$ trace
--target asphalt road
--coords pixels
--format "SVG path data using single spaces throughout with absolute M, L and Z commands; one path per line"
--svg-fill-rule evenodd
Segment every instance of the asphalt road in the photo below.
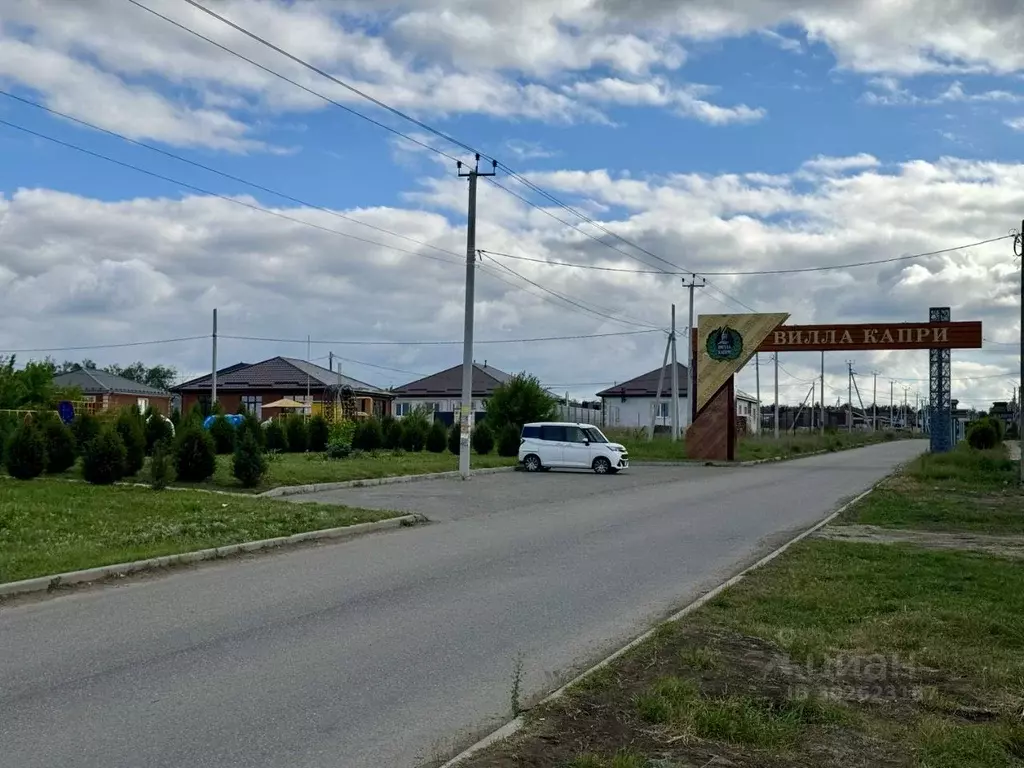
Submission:
M 726 471 L 679 469 L 649 484 L 620 476 L 510 474 L 482 477 L 451 492 L 469 513 L 460 519 L 314 548 L 173 572 L 166 576 L 0 609 L 0 766 L 16 768 L 179 768 L 370 768 L 411 766 L 440 755 L 507 718 L 514 659 L 522 654 L 524 693 L 541 694 L 766 549 L 774 541 L 821 518 L 840 501 L 865 489 L 900 463 L 926 448 L 923 442 L 901 442 L 781 464 Z M 493 482 L 521 490 L 521 504 L 496 511 L 487 502 Z M 539 483 L 561 484 L 566 477 L 575 491 L 549 504 L 536 502 Z

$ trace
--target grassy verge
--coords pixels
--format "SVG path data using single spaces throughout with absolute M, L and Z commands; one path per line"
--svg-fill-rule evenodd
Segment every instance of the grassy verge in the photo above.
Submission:
M 911 546 L 808 539 L 679 623 L 662 625 L 651 639 L 573 689 L 562 699 L 529 712 L 524 731 L 467 762 L 466 768 L 559 767 L 582 768 L 672 768 L 727 765 L 748 768 L 875 768 L 879 766 L 930 768 L 1008 768 L 1024 766 L 1024 570 L 1019 559 Z M 887 488 L 888 504 L 872 494 L 849 517 L 906 527 L 924 520 L 944 530 L 974 530 L 987 515 L 987 531 L 1017 532 L 993 502 L 1007 495 L 1005 458 L 999 451 L 980 455 L 960 451 L 948 456 L 929 456 L 912 464 Z M 940 505 L 932 516 L 922 515 L 921 490 L 935 490 L 935 502 L 956 492 L 958 503 Z M 1024 515 L 1019 494 L 1015 508 Z
M 874 493 L 844 515 L 841 522 L 896 528 L 935 531 L 963 531 L 988 534 L 1024 534 L 1024 494 L 1017 484 L 1017 465 L 1008 459 L 1004 449 L 979 452 L 962 447 L 952 453 L 939 455 L 926 454 L 908 465 L 903 471 L 889 479 Z
M 737 446 L 737 460 L 742 461 L 775 458 L 791 458 L 822 451 L 838 451 L 909 437 L 907 433 L 840 432 L 826 435 L 803 433 L 792 435 L 783 435 L 777 440 L 772 436 L 746 436 L 739 439 Z M 685 443 L 681 441 L 674 443 L 668 437 L 660 435 L 650 442 L 645 438 L 642 430 L 609 429 L 605 431 L 609 439 L 626 445 L 632 461 L 678 461 L 687 459 Z
M 398 513 L 313 504 L 295 504 L 267 499 L 217 496 L 210 494 L 168 491 L 156 492 L 144 488 L 95 486 L 51 480 L 19 481 L 0 478 L 0 583 L 73 570 L 372 521 L 389 518 Z

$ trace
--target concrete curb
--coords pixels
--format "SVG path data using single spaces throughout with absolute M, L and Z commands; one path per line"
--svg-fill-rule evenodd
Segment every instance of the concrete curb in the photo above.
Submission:
M 724 591 L 742 581 L 747 575 L 769 563 L 784 553 L 793 545 L 820 530 L 849 508 L 871 494 L 890 474 L 868 489 L 842 505 L 823 519 L 726 581 L 715 587 L 588 669 L 543 698 L 538 704 L 543 705 L 561 698 L 567 690 L 613 662 L 653 636 L 661 625 L 678 621 L 700 608 Z M 455 768 L 467 759 L 485 749 L 516 734 L 525 725 L 525 719 L 521 714 L 443 764 L 440 768 Z
M 631 466 L 678 466 L 682 467 L 693 466 L 704 466 L 734 468 L 747 467 L 770 463 L 779 463 L 797 460 L 814 456 L 831 453 L 825 449 L 811 452 L 782 457 L 781 456 L 764 458 L 755 460 L 737 461 L 730 462 L 726 461 L 680 460 L 668 460 L 664 461 L 654 460 L 639 460 L 631 461 Z M 852 450 L 866 446 L 855 446 L 855 447 L 842 450 Z
M 143 571 L 222 558 L 238 554 L 288 546 L 310 541 L 346 539 L 380 531 L 419 524 L 428 521 L 424 516 L 413 514 L 378 521 L 297 534 L 160 557 L 75 571 L 0 584 L 0 596 L 9 596 L 54 590 L 65 585 L 98 581 L 112 577 L 120 577 Z
M 254 495 L 258 498 L 271 498 L 359 487 L 367 487 L 438 479 L 455 478 L 460 476 L 458 471 L 446 471 L 446 472 L 405 475 L 337 482 L 322 483 L 294 486 L 283 486 Z M 516 466 L 509 466 L 472 470 L 471 476 L 483 475 L 514 471 Z

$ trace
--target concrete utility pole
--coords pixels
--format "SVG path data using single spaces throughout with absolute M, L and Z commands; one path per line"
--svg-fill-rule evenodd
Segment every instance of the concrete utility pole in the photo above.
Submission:
M 218 331 L 217 314 L 217 309 L 213 308 L 212 336 L 212 368 L 211 391 L 211 413 L 213 408 L 217 401 L 217 335 Z
M 877 378 L 880 372 L 874 371 L 872 372 L 873 378 L 873 394 L 872 398 L 873 402 L 873 422 L 872 431 L 877 432 Z
M 916 391 L 915 395 L 916 399 L 915 408 L 914 421 L 915 427 L 915 431 L 919 432 L 921 431 L 920 424 L 920 416 L 921 412 L 920 407 L 920 393 Z
M 474 168 L 464 173 L 462 161 L 457 161 L 457 171 L 460 178 L 469 178 L 467 230 L 466 280 L 465 299 L 464 346 L 462 393 L 460 420 L 460 432 L 459 472 L 462 479 L 467 480 L 470 476 L 470 450 L 473 414 L 472 403 L 473 353 L 474 294 L 475 288 L 477 182 L 480 176 L 495 176 L 497 162 L 492 160 L 492 171 L 481 173 L 479 169 L 480 156 L 476 154 Z
M 333 352 L 329 352 L 329 370 L 333 372 L 333 356 L 334 358 Z
M 827 417 L 827 413 L 825 407 L 825 353 L 823 349 L 821 353 L 821 379 L 820 379 L 822 398 L 821 407 L 822 417 L 821 430 L 821 434 L 824 435 Z
M 672 441 L 677 442 L 680 436 L 679 390 L 676 320 L 676 305 L 671 304 L 671 357 L 672 367 L 671 371 L 672 393 L 671 406 L 672 414 Z
M 652 441 L 654 437 L 657 421 L 660 416 L 661 404 L 661 396 L 663 388 L 665 373 L 672 347 L 672 337 L 671 333 L 666 343 L 662 366 L 660 370 L 654 406 L 651 418 L 651 426 L 648 435 L 648 442 Z
M 1020 357 L 1020 372 L 1021 380 L 1018 414 L 1018 435 L 1021 447 L 1024 448 L 1024 221 L 1022 221 L 1020 230 L 1013 241 L 1014 254 L 1021 259 L 1020 334 L 1020 343 L 1018 350 Z M 1019 481 L 1024 485 L 1024 450 L 1022 450 L 1019 471 Z
M 853 371 L 852 369 L 853 361 L 847 361 L 848 369 L 848 432 L 852 432 L 853 428 L 852 394 L 853 382 Z
M 761 428 L 761 409 L 759 365 L 759 353 L 755 351 L 755 372 L 756 390 L 755 394 L 756 400 L 755 406 L 756 412 L 756 426 L 757 428 L 755 434 L 760 434 Z
M 778 352 L 773 354 L 774 362 L 774 436 L 776 440 L 779 438 L 779 369 Z
M 890 430 L 894 429 L 894 420 L 893 416 L 894 402 L 894 383 L 892 380 L 890 383 L 890 398 L 889 421 L 889 426 Z
M 694 329 L 694 289 L 706 287 L 706 279 L 698 278 L 696 274 L 692 274 L 689 283 L 684 277 L 681 284 L 689 290 L 689 320 L 686 344 L 688 365 L 688 411 L 687 424 L 690 424 L 690 416 L 693 412 L 697 389 L 695 365 L 693 354 L 691 339 Z

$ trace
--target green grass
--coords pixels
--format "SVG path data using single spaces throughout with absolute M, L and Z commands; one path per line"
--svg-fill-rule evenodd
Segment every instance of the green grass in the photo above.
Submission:
M 962 531 L 978 533 L 1024 535 L 1024 496 L 1016 482 L 1018 466 L 1007 458 L 1004 449 L 980 452 L 964 447 L 947 454 L 926 454 L 908 465 L 902 472 L 844 514 L 842 522 L 897 528 L 937 531 Z
M 447 452 L 440 454 L 426 452 L 393 454 L 385 450 L 373 455 L 367 454 L 352 458 L 329 460 L 318 453 L 285 453 L 271 456 L 268 473 L 263 483 L 253 491 L 257 492 L 283 486 L 302 485 L 454 471 L 458 469 L 458 456 Z M 200 487 L 245 492 L 233 475 L 231 469 L 231 456 L 218 456 L 216 473 L 210 481 L 195 486 Z M 493 454 L 483 456 L 472 454 L 471 465 L 474 469 L 514 466 L 517 458 L 506 458 Z M 139 477 L 143 481 L 147 481 L 145 468 Z M 173 485 L 186 487 L 190 484 L 174 482 Z
M 281 501 L 181 491 L 156 492 L 138 487 L 102 487 L 51 479 L 22 482 L 3 477 L 0 481 L 0 583 L 67 571 L 359 523 L 385 519 L 397 513 L 314 504 L 292 504 Z

